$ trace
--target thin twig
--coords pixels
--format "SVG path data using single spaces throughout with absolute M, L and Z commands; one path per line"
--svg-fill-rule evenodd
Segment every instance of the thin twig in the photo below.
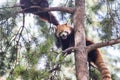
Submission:
M 71 51 L 71 52 L 75 50 L 77 50 L 77 48 L 75 47 L 70 47 L 68 48 L 63 51 L 62 52 L 62 53 L 66 53 Z
M 55 71 L 60 70 L 60 64 L 57 64 L 53 69 L 49 70 L 50 74 L 51 73 Z

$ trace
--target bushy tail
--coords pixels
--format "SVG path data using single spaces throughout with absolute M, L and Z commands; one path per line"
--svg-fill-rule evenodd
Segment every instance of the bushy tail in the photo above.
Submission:
M 54 15 L 50 12 L 43 12 L 41 13 L 35 14 L 37 15 L 43 20 L 48 21 L 48 22 L 53 24 L 57 26 L 58 25 L 60 24 L 58 22 Z
M 96 49 L 91 51 L 90 51 L 88 55 L 88 59 L 94 63 L 97 67 L 101 74 L 102 78 L 102 80 L 112 80 L 111 77 L 111 75 L 106 65 L 103 60 L 102 56 L 99 51 L 100 50 Z M 95 43 L 93 43 L 93 42 L 87 39 L 86 40 L 86 45 L 88 46 Z
M 102 80 L 112 80 L 111 77 L 111 75 L 105 63 L 104 62 L 102 57 L 98 50 L 97 49 L 98 53 L 97 51 L 98 55 L 97 53 L 97 58 L 95 62 L 95 64 L 100 72 L 102 77 Z

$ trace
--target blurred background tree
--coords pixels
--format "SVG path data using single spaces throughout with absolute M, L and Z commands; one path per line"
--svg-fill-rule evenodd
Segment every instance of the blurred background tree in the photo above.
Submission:
M 31 14 L 26 14 L 18 13 L 19 10 L 20 12 L 20 7 L 10 7 L 12 6 L 18 2 L 17 0 L 7 0 L 6 2 L 0 5 L 0 76 L 3 77 L 8 80 L 14 80 L 18 79 L 29 80 L 76 80 L 75 72 L 74 59 L 74 54 L 69 55 L 65 57 L 61 56 L 61 50 L 56 48 L 55 43 L 54 45 L 55 40 L 54 36 L 53 31 L 51 28 L 52 25 L 42 21 L 36 16 Z M 86 36 L 95 42 L 106 41 L 113 39 L 120 38 L 120 26 L 119 28 L 120 20 L 120 13 L 119 15 L 120 9 L 120 4 L 119 0 L 86 0 L 86 23 L 85 21 L 86 29 Z M 119 70 L 120 70 L 119 62 L 120 54 L 116 53 L 120 51 L 120 46 L 119 44 L 117 45 L 108 47 L 100 49 L 106 63 L 109 67 L 110 70 L 112 74 L 113 80 L 117 80 L 120 76 Z M 50 5 L 53 6 L 57 6 L 74 7 L 74 0 L 58 0 L 57 2 L 54 0 L 49 0 Z M 54 14 L 57 15 L 58 20 L 62 23 L 69 22 L 72 26 L 72 15 L 69 14 L 64 12 L 58 12 Z M 90 67 L 90 74 L 91 80 L 99 80 L 100 75 L 96 68 Z M 110 50 L 113 49 L 113 51 Z

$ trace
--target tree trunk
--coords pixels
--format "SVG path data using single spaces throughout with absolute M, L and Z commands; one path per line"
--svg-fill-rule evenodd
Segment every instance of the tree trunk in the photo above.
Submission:
M 75 59 L 76 73 L 77 80 L 89 80 L 89 75 L 87 63 L 87 53 L 85 48 L 86 46 L 85 31 L 84 26 L 85 12 L 85 0 L 75 0 L 75 6 L 76 6 L 74 15 L 73 16 L 74 27 L 75 35 L 75 47 L 79 48 L 78 49 L 77 51 L 76 49 L 75 55 Z

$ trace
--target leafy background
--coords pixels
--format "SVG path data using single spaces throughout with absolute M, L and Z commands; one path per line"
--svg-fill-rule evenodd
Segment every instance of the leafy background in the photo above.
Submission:
M 0 79 L 13 80 L 18 80 L 16 79 L 25 80 L 76 80 L 75 72 L 74 59 L 74 54 L 68 55 L 67 57 L 63 57 L 61 54 L 61 49 L 57 49 L 55 45 L 55 40 L 53 31 L 50 27 L 54 26 L 53 25 L 42 21 L 36 16 L 31 14 L 25 14 L 25 24 L 23 23 L 24 21 L 23 14 L 19 13 L 20 9 L 19 7 L 14 7 L 12 6 L 20 1 L 12 0 L 7 0 L 3 2 L 5 3 L 1 3 L 0 8 L 0 75 Z M 119 0 L 86 0 L 86 19 L 85 23 L 86 29 L 86 36 L 95 42 L 107 41 L 111 39 L 115 39 L 120 37 L 120 26 L 119 28 L 120 20 L 120 12 L 120 8 L 119 4 L 120 4 Z M 120 46 L 118 43 L 117 45 L 101 48 L 100 50 L 103 56 L 104 60 L 108 66 L 111 72 L 113 80 L 116 80 L 120 78 L 120 68 L 119 64 L 120 60 Z M 72 15 L 69 14 L 64 12 L 53 12 L 61 24 L 67 22 L 72 25 Z M 50 6 L 58 6 L 73 7 L 74 5 L 74 0 L 58 0 L 56 4 L 56 0 L 49 0 Z M 90 75 L 91 79 L 95 80 L 99 80 L 100 78 L 99 72 L 94 68 L 90 66 Z

